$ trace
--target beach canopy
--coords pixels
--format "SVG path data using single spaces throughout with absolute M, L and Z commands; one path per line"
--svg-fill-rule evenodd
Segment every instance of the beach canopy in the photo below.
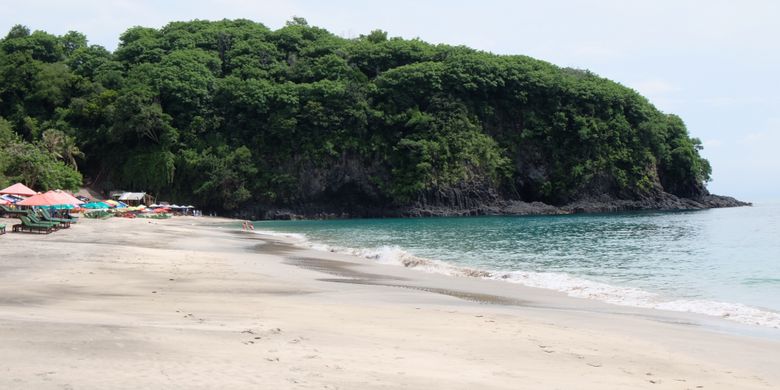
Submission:
M 39 206 L 37 207 L 42 208 L 54 210 L 70 210 L 75 208 L 76 206 L 69 204 L 58 204 L 60 205 L 43 206 Z
M 28 187 L 21 183 L 17 183 L 2 190 L 0 190 L 0 194 L 16 195 L 25 196 L 32 196 L 37 194 L 36 192 Z
M 81 208 L 88 209 L 107 209 L 112 207 L 108 204 L 104 202 L 88 202 L 90 203 L 85 203 L 81 205 Z
M 45 193 L 34 195 L 17 203 L 17 205 L 26 206 L 37 206 L 70 205 L 81 205 L 83 202 L 63 191 L 57 190 L 52 190 Z
M 118 200 L 123 201 L 143 201 L 146 196 L 146 193 L 142 192 L 125 192 L 120 196 Z

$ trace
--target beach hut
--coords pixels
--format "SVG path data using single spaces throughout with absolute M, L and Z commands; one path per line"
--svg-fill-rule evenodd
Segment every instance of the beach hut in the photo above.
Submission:
M 119 196 L 116 200 L 121 201 L 130 206 L 147 205 L 154 203 L 154 198 L 150 195 L 143 192 L 125 192 Z
M 16 183 L 0 191 L 0 195 L 5 194 L 10 195 L 14 195 L 27 197 L 32 196 L 37 194 L 36 192 L 28 187 L 21 183 Z

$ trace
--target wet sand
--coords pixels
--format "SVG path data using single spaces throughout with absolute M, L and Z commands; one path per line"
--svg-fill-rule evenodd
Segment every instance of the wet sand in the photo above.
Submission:
M 407 388 L 488 389 L 546 388 L 609 389 L 770 389 L 779 387 L 780 342 L 774 333 L 703 316 L 615 306 L 502 282 L 430 274 L 343 255 L 299 248 L 283 238 L 240 232 L 227 228 L 229 221 L 209 218 L 176 218 L 159 221 L 114 219 L 103 221 L 83 220 L 69 229 L 49 235 L 8 233 L 0 239 L 0 388 L 69 389 L 211 389 L 220 388 L 243 389 L 388 389 Z

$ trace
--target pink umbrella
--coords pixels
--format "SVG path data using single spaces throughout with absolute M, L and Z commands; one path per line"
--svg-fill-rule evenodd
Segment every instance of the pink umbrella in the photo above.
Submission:
M 81 205 L 83 202 L 63 191 L 57 190 L 53 190 L 42 194 L 38 194 L 30 197 L 17 203 L 17 205 L 26 206 L 48 206 L 68 204 L 73 205 Z
M 36 192 L 28 187 L 21 183 L 17 183 L 2 190 L 0 190 L 0 194 L 16 195 L 25 196 L 32 196 L 37 194 Z
M 57 196 L 64 201 L 64 202 L 60 204 L 66 204 L 79 205 L 85 203 L 71 194 L 65 191 L 60 190 L 56 190 L 54 191 L 48 191 L 50 192 L 54 192 L 58 194 Z

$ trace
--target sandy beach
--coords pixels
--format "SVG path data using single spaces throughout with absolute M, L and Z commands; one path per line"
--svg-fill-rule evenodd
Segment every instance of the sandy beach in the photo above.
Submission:
M 490 280 L 450 277 L 370 262 L 365 259 L 297 247 L 284 238 L 246 232 L 229 227 L 229 219 L 178 217 L 170 220 L 114 219 L 101 221 L 83 219 L 71 228 L 48 235 L 8 233 L 0 238 L 0 389 L 470 389 L 780 389 L 780 338 L 777 330 L 756 329 L 705 316 L 616 306 L 584 299 L 569 298 L 560 293 Z M 0 219 L 9 226 L 17 221 Z

